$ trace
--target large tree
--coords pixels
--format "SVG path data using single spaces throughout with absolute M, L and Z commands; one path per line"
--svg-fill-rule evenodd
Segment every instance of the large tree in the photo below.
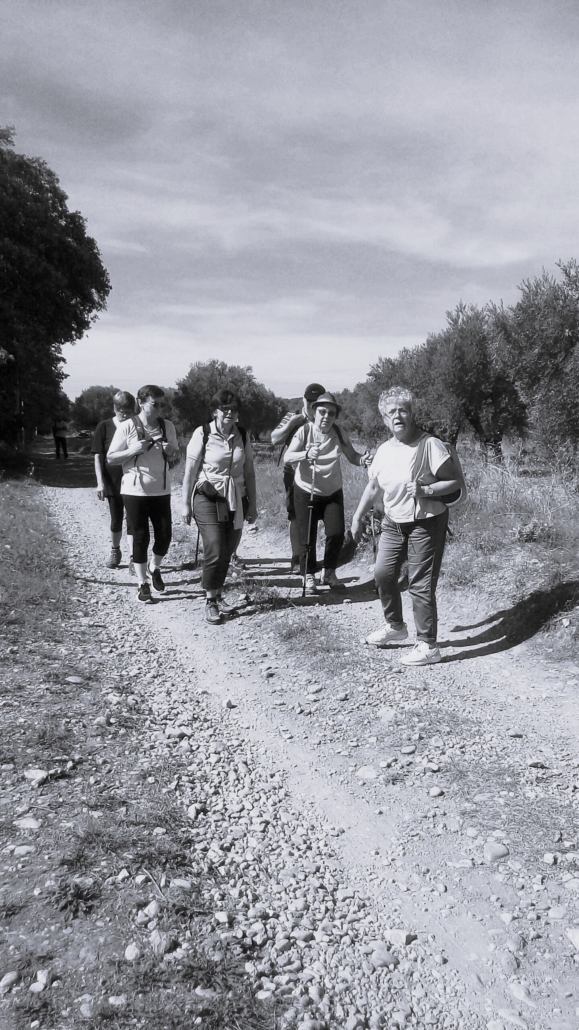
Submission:
M 192 365 L 184 378 L 178 381 L 172 401 L 183 430 L 190 431 L 206 421 L 210 415 L 209 406 L 212 396 L 220 389 L 229 387 L 240 395 L 243 409 L 240 415 L 240 423 L 253 432 L 256 438 L 265 431 L 275 427 L 284 410 L 284 404 L 274 393 L 256 380 L 251 367 L 235 366 L 213 359 L 206 362 L 198 362 Z
M 0 436 L 14 443 L 20 431 L 31 432 L 35 426 L 46 422 L 59 404 L 61 383 L 65 377 L 62 368 L 62 345 L 80 340 L 103 309 L 111 287 L 95 241 L 87 235 L 85 221 L 79 212 L 71 212 L 56 175 L 43 160 L 14 153 L 12 129 L 1 129 L 0 135 L 0 346 L 6 355 L 0 391 Z

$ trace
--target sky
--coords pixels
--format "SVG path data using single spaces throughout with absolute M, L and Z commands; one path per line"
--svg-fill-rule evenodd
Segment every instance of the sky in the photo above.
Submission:
M 257 379 L 282 396 L 297 396 L 312 379 L 333 390 L 356 385 L 378 359 L 419 343 L 445 326 L 445 312 L 460 303 L 515 302 L 519 282 L 577 254 L 579 195 L 579 4 L 552 0 L 216 0 L 4 0 L 1 7 L 0 124 L 15 125 L 17 151 L 46 159 L 98 244 L 113 285 L 106 310 L 82 342 L 64 348 L 70 397 L 96 383 L 134 390 L 147 381 L 170 387 L 196 362 L 213 358 L 253 368 Z

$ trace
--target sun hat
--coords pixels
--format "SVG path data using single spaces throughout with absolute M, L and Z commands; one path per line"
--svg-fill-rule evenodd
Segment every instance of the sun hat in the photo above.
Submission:
M 334 395 L 330 392 L 325 392 L 317 397 L 313 404 L 314 409 L 322 405 L 331 405 L 336 408 L 336 415 L 339 415 L 341 409 L 341 405 L 337 401 Z
M 303 395 L 306 401 L 311 402 L 315 401 L 320 395 L 324 394 L 325 388 L 321 384 L 317 383 L 312 383 L 306 387 Z

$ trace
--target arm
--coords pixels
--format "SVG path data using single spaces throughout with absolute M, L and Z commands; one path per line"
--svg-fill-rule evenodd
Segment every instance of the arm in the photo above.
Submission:
M 136 438 L 130 445 L 122 430 L 120 426 L 118 427 L 112 440 L 107 455 L 107 460 L 110 465 L 119 465 L 126 461 L 128 458 L 136 456 L 147 451 L 150 445 L 147 440 L 140 441 L 135 433 Z
M 104 490 L 103 467 L 103 459 L 101 455 L 97 453 L 94 456 L 95 473 L 97 481 L 97 495 L 99 500 L 104 500 Z
M 257 519 L 256 488 L 256 479 L 253 459 L 246 458 L 244 465 L 244 476 L 247 495 L 249 503 L 246 520 L 249 524 L 254 523 Z
M 304 448 L 304 439 L 305 435 L 298 430 L 289 445 L 284 456 L 284 461 L 288 464 L 296 465 L 303 460 L 310 460 L 315 461 L 319 453 L 319 447 L 313 444 L 309 445 L 306 443 Z
M 302 417 L 301 413 L 288 412 L 284 417 L 280 423 L 271 433 L 271 441 L 273 445 L 284 444 L 291 433 L 299 423 Z
M 454 466 L 451 458 L 448 458 L 437 470 L 436 474 L 437 478 L 436 482 L 427 485 L 414 481 L 406 484 L 406 490 L 408 495 L 415 498 L 432 497 L 434 500 L 443 495 L 448 494 L 460 489 L 461 484 L 455 477 L 455 473 Z
M 351 530 L 353 537 L 357 539 L 360 533 L 360 523 L 362 518 L 373 506 L 381 490 L 377 479 L 371 478 L 364 491 L 352 520 Z
M 343 441 L 342 448 L 342 452 L 350 463 L 357 466 L 364 466 L 369 457 L 369 453 L 367 450 L 362 453 L 358 452 L 353 446 L 349 437 L 349 434 L 340 427 Z
M 167 440 L 162 443 L 162 449 L 164 454 L 168 459 L 172 459 L 179 451 L 179 447 L 175 428 L 172 422 L 165 422 Z

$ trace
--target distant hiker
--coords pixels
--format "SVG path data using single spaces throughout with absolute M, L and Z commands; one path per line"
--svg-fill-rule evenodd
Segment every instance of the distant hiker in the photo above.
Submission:
M 61 450 L 64 459 L 68 459 L 67 439 L 68 425 L 67 421 L 63 418 L 58 417 L 55 421 L 52 427 L 52 431 L 55 444 L 55 456 L 57 460 L 60 459 Z
M 235 423 L 242 404 L 238 395 L 230 389 L 221 389 L 210 401 L 212 421 L 196 428 L 187 447 L 187 457 L 182 496 L 182 511 L 185 522 L 189 525 L 193 516 L 202 539 L 204 555 L 202 585 L 206 595 L 205 618 L 211 624 L 221 623 L 223 614 L 228 614 L 234 609 L 222 600 L 222 590 L 228 571 L 231 557 L 239 544 L 244 522 L 255 523 L 257 516 L 255 475 L 251 442 L 245 429 Z
M 110 511 L 111 554 L 105 566 L 112 569 L 119 567 L 122 557 L 120 545 L 121 541 L 124 510 L 124 503 L 121 491 L 123 471 L 120 465 L 108 465 L 107 454 L 118 425 L 135 415 L 135 398 L 127 391 L 118 391 L 113 397 L 114 417 L 99 422 L 93 434 L 91 451 L 94 455 L 95 472 L 97 481 L 97 497 L 101 500 L 107 499 Z M 132 538 L 129 524 L 127 524 L 127 537 L 132 563 Z
M 317 593 L 315 577 L 316 567 L 316 543 L 318 522 L 323 519 L 326 535 L 323 568 L 320 584 L 334 588 L 343 587 L 335 572 L 345 535 L 344 504 L 340 458 L 342 453 L 352 465 L 364 466 L 368 452 L 362 454 L 354 448 L 346 431 L 336 426 L 335 421 L 341 409 L 332 393 L 326 392 L 318 397 L 312 404 L 314 411 L 314 422 L 309 422 L 297 430 L 285 454 L 285 461 L 295 467 L 294 502 L 299 538 L 299 553 L 301 574 L 305 577 L 305 594 Z
M 150 574 L 153 588 L 161 593 L 166 589 L 159 569 L 169 548 L 172 536 L 170 467 L 178 453 L 178 443 L 174 425 L 160 415 L 164 400 L 164 391 L 156 385 L 145 385 L 138 392 L 139 413 L 118 424 L 107 455 L 109 465 L 123 465 L 121 492 L 127 514 L 127 521 L 132 530 L 134 566 L 138 583 L 138 600 L 144 603 L 154 603 L 146 574 Z M 149 520 L 153 526 L 154 540 L 152 556 L 147 566 L 148 549 L 150 540 Z
M 271 440 L 274 445 L 282 444 L 282 449 L 287 448 L 298 429 L 309 423 L 313 423 L 315 415 L 313 404 L 321 395 L 325 393 L 325 389 L 320 383 L 312 383 L 306 387 L 303 397 L 303 407 L 299 413 L 288 412 L 277 427 L 271 433 Z M 287 462 L 286 458 L 283 469 L 283 479 L 286 496 L 286 509 L 288 514 L 291 550 L 291 573 L 298 573 L 300 569 L 299 538 L 294 501 L 294 491 L 295 469 L 293 465 Z
M 448 508 L 440 498 L 460 488 L 450 451 L 444 443 L 423 431 L 414 422 L 413 395 L 404 388 L 393 387 L 380 395 L 378 408 L 393 437 L 379 447 L 369 469 L 369 480 L 352 521 L 352 535 L 357 538 L 361 532 L 361 521 L 382 491 L 384 512 L 374 574 L 383 608 L 384 625 L 369 635 L 366 642 L 379 647 L 400 646 L 407 642 L 408 632 L 403 619 L 402 603 L 398 579 L 403 560 L 408 553 L 408 589 L 412 602 L 418 642 L 410 652 L 399 660 L 406 666 L 421 666 L 439 662 L 441 658 L 437 643 L 437 619 L 436 590 L 445 544 L 448 520 Z

